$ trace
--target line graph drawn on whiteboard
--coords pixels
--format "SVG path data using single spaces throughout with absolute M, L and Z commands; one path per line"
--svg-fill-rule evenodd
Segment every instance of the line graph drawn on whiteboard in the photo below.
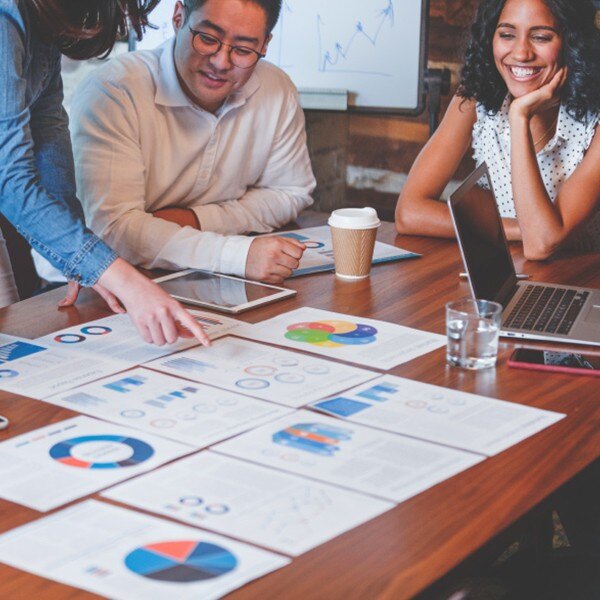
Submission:
M 287 72 L 300 89 L 349 90 L 351 105 L 369 107 L 390 107 L 413 111 L 420 106 L 422 91 L 422 76 L 425 60 L 426 32 L 423 24 L 428 5 L 426 0 L 314 0 L 283 0 L 281 15 L 268 48 L 266 58 Z
M 391 72 L 383 72 L 376 50 L 384 42 L 383 36 L 392 36 L 394 32 L 394 0 L 381 0 L 382 4 L 379 8 L 365 7 L 362 18 L 351 18 L 345 31 L 340 26 L 339 14 L 331 11 L 324 16 L 324 8 L 321 4 L 310 29 L 296 27 L 299 21 L 306 22 L 306 15 L 310 13 L 310 0 L 284 0 L 279 20 L 274 32 L 273 49 L 269 49 L 267 58 L 285 70 L 293 70 L 295 66 L 294 54 L 298 53 L 303 44 L 305 52 L 315 55 L 316 71 L 321 72 L 359 73 L 369 75 L 390 76 Z M 299 30 L 304 40 L 297 45 L 291 40 L 297 36 Z
M 372 75 L 388 76 L 392 74 L 373 70 L 360 70 L 352 68 L 352 64 L 361 53 L 357 46 L 364 40 L 374 48 L 378 45 L 384 26 L 389 24 L 388 34 L 393 33 L 394 19 L 395 15 L 393 1 L 388 0 L 386 7 L 376 11 L 378 23 L 374 32 L 370 33 L 371 29 L 361 19 L 355 23 L 354 30 L 350 36 L 344 44 L 337 40 L 334 43 L 334 50 L 326 49 L 325 42 L 327 25 L 320 14 L 317 15 L 317 25 L 319 44 L 319 70 L 323 72 L 327 71 L 350 72 Z M 345 69 L 340 68 L 346 65 Z

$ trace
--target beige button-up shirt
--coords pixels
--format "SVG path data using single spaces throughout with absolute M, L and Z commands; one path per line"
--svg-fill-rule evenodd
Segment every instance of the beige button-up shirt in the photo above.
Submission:
M 284 72 L 262 60 L 244 87 L 231 95 L 215 115 L 191 103 L 179 84 L 173 58 L 173 38 L 155 50 L 130 53 L 111 60 L 84 81 L 75 95 L 71 111 L 71 126 L 76 168 L 78 194 L 83 205 L 88 225 L 128 261 L 147 268 L 198 268 L 243 276 L 251 238 L 239 234 L 270 231 L 292 220 L 313 201 L 310 196 L 315 184 L 306 145 L 305 122 L 295 88 Z M 202 231 L 178 225 L 152 216 L 151 212 L 168 207 L 189 208 L 197 214 Z

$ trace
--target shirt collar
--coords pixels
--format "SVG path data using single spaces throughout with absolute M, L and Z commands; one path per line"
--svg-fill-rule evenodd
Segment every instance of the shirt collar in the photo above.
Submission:
M 560 104 L 559 111 L 555 135 L 549 141 L 541 151 L 547 151 L 551 150 L 558 144 L 559 140 L 567 140 L 569 137 L 569 130 L 573 127 L 574 119 L 568 112 L 564 104 Z M 510 127 L 508 115 L 511 97 L 507 95 L 504 100 L 499 111 L 495 116 L 497 130 L 500 135 L 508 141 L 510 138 Z
M 191 107 L 199 109 L 188 97 L 182 88 L 178 78 L 173 54 L 175 38 L 174 36 L 160 46 L 159 69 L 157 75 L 155 99 L 156 104 L 169 107 Z M 217 114 L 221 115 L 232 109 L 242 105 L 260 88 L 260 79 L 255 70 L 246 84 L 240 89 L 230 94 Z

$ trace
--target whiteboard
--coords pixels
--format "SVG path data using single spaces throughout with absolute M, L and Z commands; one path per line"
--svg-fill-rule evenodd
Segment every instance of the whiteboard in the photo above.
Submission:
M 356 109 L 417 114 L 423 110 L 424 74 L 426 63 L 428 0 L 283 0 L 281 16 L 273 31 L 273 38 L 269 46 L 266 58 L 286 71 L 299 89 L 345 90 L 349 91 L 349 105 Z M 158 25 L 157 31 L 148 29 L 143 41 L 136 48 L 153 48 L 172 35 L 171 19 L 175 0 L 163 0 L 150 16 L 151 23 Z

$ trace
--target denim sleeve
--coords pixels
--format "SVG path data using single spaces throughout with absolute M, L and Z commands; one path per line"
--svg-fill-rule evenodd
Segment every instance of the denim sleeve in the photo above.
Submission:
M 42 93 L 30 107 L 27 102 L 27 75 L 25 66 L 30 57 L 26 55 L 24 26 L 15 4 L 2 1 L 0 5 L 0 129 L 0 210 L 37 251 L 63 272 L 68 279 L 76 280 L 85 285 L 93 285 L 105 270 L 116 258 L 116 254 L 85 226 L 80 205 L 75 196 L 72 153 L 69 140 L 66 116 L 62 108 L 62 87 L 58 57 L 49 73 L 49 79 Z

